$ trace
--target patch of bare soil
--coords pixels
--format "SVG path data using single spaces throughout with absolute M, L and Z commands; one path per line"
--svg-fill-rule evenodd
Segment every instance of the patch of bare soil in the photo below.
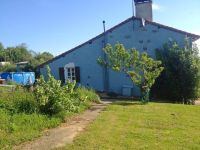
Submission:
M 198 101 L 195 101 L 195 105 L 200 105 L 200 100 L 196 100 Z

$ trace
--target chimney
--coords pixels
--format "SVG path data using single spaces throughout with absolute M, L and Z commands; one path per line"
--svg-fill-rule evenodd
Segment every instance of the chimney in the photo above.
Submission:
M 135 4 L 136 17 L 143 18 L 146 20 L 151 21 L 153 21 L 152 5 L 152 0 L 134 0 Z

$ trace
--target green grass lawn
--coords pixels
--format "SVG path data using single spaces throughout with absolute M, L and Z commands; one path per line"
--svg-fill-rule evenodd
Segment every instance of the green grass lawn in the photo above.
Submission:
M 164 149 L 169 150 L 196 150 L 200 149 L 200 106 L 189 106 L 176 104 L 158 103 L 150 103 L 146 105 L 141 105 L 135 102 L 119 102 L 112 105 L 108 106 L 89 127 L 77 137 L 72 145 L 68 145 L 62 149 L 77 150 L 133 150 L 141 149 L 160 150 Z
M 43 115 L 35 114 L 14 114 L 12 115 L 4 109 L 0 109 L 0 149 L 2 150 L 7 149 L 5 150 L 10 149 L 15 145 L 19 144 L 23 142 L 31 140 L 41 135 L 43 130 L 48 128 L 52 128 L 57 126 L 60 124 L 61 120 L 57 118 L 51 118 Z
M 87 109 L 91 106 L 92 102 L 98 102 L 99 98 L 93 90 L 89 90 L 85 88 L 79 88 L 72 94 L 64 99 L 66 100 L 62 102 L 59 101 L 55 102 L 57 99 L 56 94 L 51 95 L 47 104 L 45 104 L 45 108 L 49 110 L 45 112 L 41 108 L 42 105 L 43 107 L 43 103 L 38 103 L 40 102 L 33 93 L 29 92 L 26 88 L 22 87 L 18 87 L 13 91 L 8 88 L 10 87 L 0 87 L 0 150 L 5 150 L 14 148 L 12 147 L 18 145 L 24 142 L 30 141 L 35 139 L 44 133 L 43 131 L 47 129 L 53 128 L 59 126 L 61 122 L 65 120 L 70 120 L 74 116 L 78 115 Z M 61 109 L 60 104 L 66 103 L 66 107 L 62 108 Z M 68 104 L 69 102 L 71 108 L 72 104 L 74 109 L 75 110 L 69 109 Z M 70 94 L 66 92 L 66 95 Z M 54 98 L 54 101 L 51 99 Z M 70 102 L 69 101 L 69 97 L 70 98 Z
M 59 126 L 62 121 L 59 117 L 48 117 L 48 116 L 35 113 L 33 114 L 23 114 L 25 113 L 10 114 L 7 110 L 3 109 L 0 108 L 0 150 L 3 150 L 12 149 L 13 146 L 20 144 L 24 142 L 31 141 L 37 138 L 42 135 L 44 130 L 47 129 L 53 128 Z M 74 116 L 75 116 L 81 113 L 90 107 L 91 103 L 86 103 L 81 105 L 80 106 L 80 111 L 77 113 L 67 113 L 65 117 L 66 120 L 68 120 Z

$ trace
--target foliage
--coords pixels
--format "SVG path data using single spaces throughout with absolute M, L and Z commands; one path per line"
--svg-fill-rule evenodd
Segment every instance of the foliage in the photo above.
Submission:
M 2 43 L 0 41 L 0 61 L 2 61 L 4 56 L 4 47 Z
M 0 66 L 0 72 L 15 72 L 16 70 L 16 65 L 12 64 L 7 64 L 3 66 Z
M 52 59 L 53 57 L 53 55 L 51 53 L 47 52 L 42 52 L 44 53 L 39 53 L 34 56 L 36 57 L 34 57 L 37 62 L 37 66 L 38 65 L 47 61 L 48 60 Z
M 7 80 L 6 83 L 6 85 L 15 85 L 13 86 L 17 85 L 16 86 L 18 85 L 15 81 L 11 80 Z
M 78 87 L 75 92 L 76 92 L 78 99 L 83 102 L 88 102 L 86 101 L 98 103 L 100 102 L 100 98 L 93 89 L 89 89 L 84 87 Z
M 200 117 L 196 114 L 200 114 L 199 106 L 191 106 L 175 104 L 163 103 L 150 103 L 147 105 L 141 105 L 137 102 L 120 101 L 108 106 L 86 130 L 77 137 L 76 137 L 72 145 L 66 145 L 66 147 L 61 149 L 72 150 L 92 150 L 96 149 L 107 150 L 161 150 L 175 150 L 179 149 L 184 150 L 196 150 L 200 149 L 199 139 L 200 131 Z
M 161 65 L 161 61 L 157 61 L 149 57 L 147 53 L 143 52 L 144 53 L 138 53 L 140 52 L 135 49 L 127 49 L 122 45 L 124 44 L 117 43 L 114 48 L 109 44 L 103 49 L 107 57 L 105 61 L 103 58 L 99 58 L 97 62 L 101 65 L 107 66 L 115 71 L 125 72 L 130 78 L 135 85 L 140 88 L 141 94 L 141 101 L 145 103 L 149 101 L 148 94 L 150 90 L 150 89 L 155 82 L 156 78 L 159 76 L 163 69 L 164 68 L 159 65 Z
M 50 69 L 48 66 L 47 70 L 48 70 L 47 76 L 48 74 L 47 80 L 46 82 L 42 76 L 37 82 L 37 84 L 34 90 L 34 94 L 30 92 L 26 89 L 19 86 L 16 86 L 15 91 L 1 88 L 0 103 L 0 108 L 5 109 L 11 113 L 13 114 L 16 113 L 24 113 L 28 114 L 35 113 L 41 113 L 49 115 L 55 115 L 59 116 L 63 118 L 64 117 L 66 113 L 73 112 L 78 112 L 82 109 L 81 107 L 86 104 L 87 105 L 91 102 L 99 102 L 99 97 L 95 92 L 95 91 L 91 89 L 87 89 L 83 87 L 78 87 L 80 88 L 75 89 L 75 82 L 68 82 L 66 85 L 62 86 L 60 81 L 55 79 L 54 78 L 50 73 Z
M 17 113 L 23 112 L 24 113 L 29 114 L 36 113 L 38 110 L 38 106 L 36 100 L 34 99 L 34 95 L 32 94 L 26 94 L 26 97 L 22 97 L 21 95 L 21 98 L 16 101 L 15 100 L 14 106 L 17 111 Z
M 189 100 L 194 100 L 198 98 L 200 93 L 200 58 L 198 53 L 198 49 L 195 47 L 191 48 L 191 47 L 188 43 L 188 41 L 186 41 L 185 46 L 186 47 L 182 48 L 174 42 L 165 44 L 162 49 L 159 49 L 155 52 L 157 52 L 157 59 L 161 60 L 162 61 L 165 68 L 164 72 L 162 74 L 159 79 L 158 79 L 153 91 L 154 94 L 157 94 L 157 97 L 163 98 L 167 98 L 173 100 L 175 100 L 181 102 L 186 102 Z
M 61 81 L 54 79 L 50 72 L 50 69 L 47 65 L 47 80 L 46 82 L 42 76 L 37 82 L 37 85 L 35 89 L 35 92 L 36 98 L 38 102 L 40 110 L 43 113 L 51 115 L 57 114 L 63 111 L 74 112 L 78 111 L 77 110 L 77 108 L 74 104 L 73 99 L 71 99 L 70 94 L 72 94 L 75 84 L 74 82 L 70 82 L 66 85 L 62 87 L 61 85 Z
M 0 149 L 12 149 L 12 146 L 17 145 L 23 142 L 32 140 L 33 139 L 41 135 L 41 131 L 45 130 L 43 129 L 52 128 L 58 126 L 61 122 L 62 121 L 58 118 L 50 118 L 46 116 L 38 114 L 32 113 L 34 114 L 28 114 L 20 113 L 10 114 L 10 112 L 4 109 L 1 109 L 0 107 L 0 119 L 1 117 L 0 126 Z
M 32 59 L 30 60 L 28 65 L 26 67 L 25 65 L 24 71 L 32 71 L 32 70 L 36 71 L 35 68 L 36 67 L 41 64 L 53 58 L 54 57 L 51 53 L 47 52 L 42 52 L 44 53 L 36 53 L 34 54 Z
M 8 47 L 5 49 L 5 53 L 7 57 L 6 61 L 7 60 L 11 62 L 15 63 L 23 61 L 27 61 L 31 60 L 32 56 L 27 49 L 27 46 L 24 44 L 20 44 L 22 45 L 19 45 L 15 47 Z
M 52 76 L 50 72 L 50 69 L 47 65 L 47 78 L 46 82 L 42 76 L 37 82 L 37 84 L 34 92 L 39 105 L 39 108 L 41 112 L 49 115 L 53 115 L 62 114 L 62 112 L 79 112 L 80 110 L 80 106 L 82 103 L 93 102 L 99 102 L 99 97 L 95 92 L 94 90 L 88 89 L 81 87 L 75 89 L 76 82 L 72 82 L 68 81 L 65 86 L 61 86 L 61 81 L 57 80 Z
M 21 68 L 23 72 L 24 71 L 34 71 L 36 66 L 37 66 L 53 58 L 53 55 L 48 52 L 38 53 L 37 53 L 33 51 L 28 49 L 26 45 L 24 43 L 14 47 L 10 47 L 4 48 L 2 44 L 0 42 L 0 61 L 5 61 L 10 62 L 10 65 L 7 65 L 0 68 L 1 73 L 2 72 L 5 72 L 16 71 L 16 67 L 15 63 L 26 61 L 30 62 L 29 63 Z
M 28 92 L 23 89 L 19 89 L 10 93 L 12 92 L 7 92 L 1 93 L 0 100 L 0 108 L 8 111 L 12 114 L 17 113 L 24 113 L 28 114 L 35 113 L 39 110 L 38 109 L 37 103 L 33 94 Z
M 46 82 L 42 77 L 38 82 L 34 93 L 28 92 L 28 90 L 21 87 L 15 88 L 15 91 L 11 91 L 6 88 L 8 87 L 0 87 L 0 119 L 1 117 L 0 126 L 0 149 L 12 149 L 12 146 L 17 145 L 23 142 L 31 140 L 41 135 L 41 131 L 45 129 L 55 127 L 59 125 L 66 117 L 70 117 L 76 113 L 81 112 L 90 107 L 91 101 L 95 101 L 95 99 L 99 98 L 94 91 L 89 89 L 79 88 L 75 89 L 75 82 L 68 82 L 66 86 L 61 87 L 60 82 L 54 79 L 50 73 L 50 69 L 48 67 L 48 79 Z M 81 97 L 84 95 L 88 98 L 86 100 L 82 101 Z
M 51 74 L 51 72 L 49 66 L 47 66 L 47 78 L 46 82 L 42 76 L 37 82 L 37 84 L 34 92 L 37 100 L 38 102 L 39 108 L 41 112 L 49 115 L 53 115 L 64 114 L 63 112 L 76 112 L 80 111 L 80 108 L 81 104 L 90 101 L 99 101 L 99 97 L 98 96 L 93 90 L 89 90 L 82 87 L 82 88 L 75 89 L 76 82 L 72 82 L 68 81 L 66 85 L 62 86 L 61 87 L 61 82 L 60 80 L 56 80 Z
M 4 47 L 2 43 L 0 41 L 0 51 L 4 50 Z

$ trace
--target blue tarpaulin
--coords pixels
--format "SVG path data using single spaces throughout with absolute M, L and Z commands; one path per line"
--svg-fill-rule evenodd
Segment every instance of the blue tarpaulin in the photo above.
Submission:
M 29 85 L 34 84 L 35 80 L 35 73 L 33 72 L 2 72 L 4 73 L 0 73 L 0 77 L 1 79 L 5 79 L 7 81 L 11 80 L 12 81 L 16 82 L 18 84 L 25 85 Z

